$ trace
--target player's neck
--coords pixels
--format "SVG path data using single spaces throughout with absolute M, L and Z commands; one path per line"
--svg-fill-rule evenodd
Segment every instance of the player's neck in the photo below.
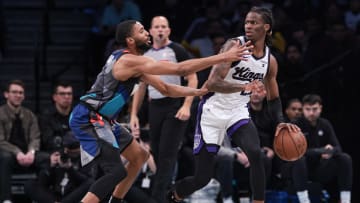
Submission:
M 263 41 L 256 41 L 254 44 L 254 48 L 252 50 L 253 55 L 259 57 L 263 56 L 265 52 L 265 42 Z
M 137 48 L 129 47 L 126 49 L 132 54 L 137 55 L 141 55 L 144 54 L 140 52 Z

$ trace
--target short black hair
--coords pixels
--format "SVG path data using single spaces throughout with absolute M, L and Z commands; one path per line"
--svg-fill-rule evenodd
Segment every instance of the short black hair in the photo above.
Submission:
M 53 94 L 57 93 L 57 88 L 61 86 L 62 87 L 74 87 L 69 83 L 71 82 L 65 81 L 56 81 L 55 83 L 54 81 L 53 88 Z
M 301 100 L 297 98 L 293 98 L 289 100 L 288 101 L 286 105 L 286 108 L 289 108 L 290 105 L 294 103 L 298 103 L 296 102 L 301 103 L 303 102 L 299 101 Z
M 138 23 L 137 22 L 136 20 L 127 20 L 118 24 L 116 28 L 116 35 L 115 37 L 117 44 L 121 46 L 122 47 L 127 47 L 126 38 L 131 36 L 133 29 L 134 24 Z
M 322 104 L 322 100 L 320 96 L 316 94 L 308 94 L 304 96 L 302 100 L 302 103 L 305 104 L 313 105 L 317 103 L 321 104 L 320 105 Z

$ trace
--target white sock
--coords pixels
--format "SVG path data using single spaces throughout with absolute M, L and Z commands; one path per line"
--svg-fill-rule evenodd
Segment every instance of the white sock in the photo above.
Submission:
M 223 203 L 233 203 L 233 202 L 231 195 L 230 197 L 224 198 L 223 199 Z
M 308 196 L 308 191 L 306 190 L 302 191 L 297 192 L 297 195 L 300 203 L 310 203 L 309 194 Z
M 340 193 L 340 197 L 341 203 L 350 203 L 351 201 L 351 192 L 349 191 L 341 191 Z

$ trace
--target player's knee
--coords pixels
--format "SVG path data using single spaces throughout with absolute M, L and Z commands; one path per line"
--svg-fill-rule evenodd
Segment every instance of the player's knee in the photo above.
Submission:
M 130 158 L 127 160 L 131 163 L 130 164 L 138 168 L 141 168 L 148 159 L 150 155 L 148 151 L 147 151 L 141 147 L 133 154 L 135 155 Z
M 111 172 L 111 173 L 113 177 L 115 182 L 117 183 L 119 182 L 127 176 L 127 172 L 123 165 L 121 164 L 118 164 L 114 165 L 114 166 Z

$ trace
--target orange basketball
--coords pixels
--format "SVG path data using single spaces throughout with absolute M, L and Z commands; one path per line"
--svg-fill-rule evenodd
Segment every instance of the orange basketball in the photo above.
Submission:
M 288 128 L 284 127 L 279 132 L 278 136 L 275 136 L 273 145 L 275 153 L 283 160 L 288 161 L 295 161 L 302 157 L 305 153 L 307 148 L 307 142 L 302 132 L 295 133 L 291 132 L 290 132 Z

